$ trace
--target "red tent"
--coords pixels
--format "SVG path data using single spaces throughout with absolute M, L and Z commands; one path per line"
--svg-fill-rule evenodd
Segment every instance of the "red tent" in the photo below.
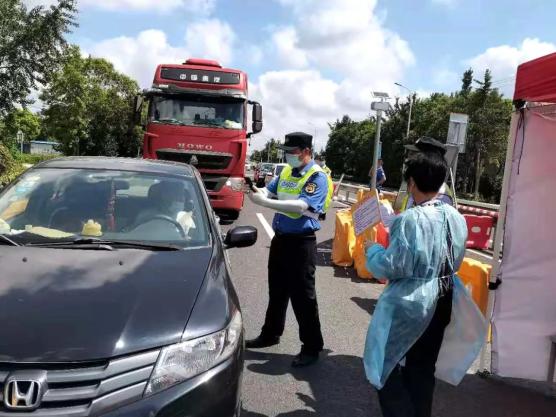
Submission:
M 556 102 L 556 52 L 522 64 L 518 67 L 515 87 L 514 100 L 521 100 L 531 102 Z
M 556 53 L 519 65 L 517 73 L 514 100 L 518 101 L 512 117 L 506 159 L 498 223 L 494 245 L 491 278 L 493 284 L 499 279 L 502 285 L 492 285 L 498 290 L 489 292 L 489 319 L 491 319 L 493 334 L 491 371 L 500 376 L 543 381 L 547 380 L 552 337 L 556 334 L 556 280 L 554 276 L 556 261 L 554 250 L 556 219 L 553 212 L 556 205 L 556 163 L 556 103 Z M 504 254 L 499 263 L 502 246 Z

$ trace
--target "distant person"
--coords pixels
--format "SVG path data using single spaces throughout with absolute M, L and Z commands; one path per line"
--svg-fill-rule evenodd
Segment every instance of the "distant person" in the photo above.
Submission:
M 332 183 L 331 169 L 327 166 L 325 160 L 320 156 L 316 156 L 314 159 L 315 163 L 320 166 L 325 173 L 326 173 L 329 178 L 330 183 Z M 319 214 L 319 220 L 324 221 L 326 220 L 326 212 L 324 213 Z
M 382 189 L 382 185 L 386 182 L 386 177 L 385 172 L 383 167 L 383 163 L 382 159 L 378 159 L 378 164 L 376 174 L 376 180 L 377 190 L 381 190 Z M 371 166 L 371 170 L 369 172 L 369 178 L 370 176 L 371 178 L 373 170 Z
M 455 385 L 459 384 L 479 352 L 486 334 L 486 322 L 456 274 L 464 257 L 467 228 L 464 218 L 456 209 L 440 200 L 437 196 L 447 174 L 447 164 L 443 156 L 436 152 L 419 152 L 407 159 L 404 177 L 415 204 L 394 219 L 390 229 L 388 249 L 373 243 L 366 245 L 367 267 L 374 277 L 387 279 L 388 283 L 375 308 L 367 335 L 364 357 L 365 372 L 369 381 L 378 391 L 380 406 L 384 417 L 430 417 L 435 383 L 435 375 Z

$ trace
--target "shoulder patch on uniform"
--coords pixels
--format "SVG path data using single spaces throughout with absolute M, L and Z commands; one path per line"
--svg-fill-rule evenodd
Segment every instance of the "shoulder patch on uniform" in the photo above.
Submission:
M 305 192 L 309 194 L 313 194 L 316 192 L 317 186 L 315 183 L 311 182 L 310 182 L 305 185 Z

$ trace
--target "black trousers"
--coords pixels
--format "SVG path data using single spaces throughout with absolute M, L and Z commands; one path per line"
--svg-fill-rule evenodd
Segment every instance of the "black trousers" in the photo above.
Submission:
M 431 417 L 433 396 L 435 385 L 435 376 L 436 364 L 443 338 L 445 329 L 449 323 L 451 318 L 453 289 L 451 288 L 442 293 L 438 300 L 435 312 L 429 325 L 423 334 L 410 349 L 406 356 L 405 366 L 398 365 L 392 372 L 382 389 L 378 391 L 380 406 L 384 417 Z
M 302 351 L 311 354 L 316 354 L 322 350 L 323 344 L 315 287 L 316 253 L 316 236 L 312 235 L 276 235 L 271 241 L 268 267 L 269 301 L 262 333 L 262 337 L 280 337 L 283 333 L 285 324 L 287 307 L 290 300 L 299 326 L 299 336 L 302 343 Z

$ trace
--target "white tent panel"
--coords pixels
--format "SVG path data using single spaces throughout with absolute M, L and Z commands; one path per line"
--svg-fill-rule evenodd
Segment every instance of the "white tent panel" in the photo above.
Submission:
M 512 138 L 515 142 L 507 203 L 507 212 L 501 273 L 502 284 L 496 292 L 493 322 L 493 372 L 501 376 L 545 381 L 547 374 L 551 335 L 556 335 L 556 114 L 547 112 L 545 107 L 525 110 L 523 119 L 519 122 Z

